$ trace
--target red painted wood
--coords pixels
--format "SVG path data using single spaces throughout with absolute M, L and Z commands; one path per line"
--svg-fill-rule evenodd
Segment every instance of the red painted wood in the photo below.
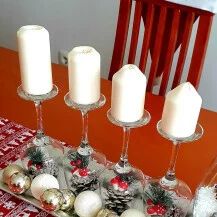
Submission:
M 153 88 L 154 81 L 157 70 L 158 62 L 159 62 L 160 52 L 162 45 L 163 40 L 162 39 L 164 31 L 165 24 L 166 18 L 167 8 L 165 7 L 161 7 L 160 9 L 159 22 L 157 28 L 157 33 L 155 37 L 155 42 L 153 55 L 151 67 L 149 76 L 148 81 L 147 87 L 147 91 L 151 92 Z
M 198 27 L 197 36 L 196 34 L 196 39 L 193 52 L 192 59 L 190 67 L 189 72 L 187 79 L 187 81 L 191 82 L 196 88 L 198 88 L 201 76 L 205 58 L 205 56 L 208 44 L 211 28 L 213 17 L 214 16 L 201 15 Z
M 168 51 L 165 56 L 166 56 L 165 61 L 165 69 L 163 73 L 163 76 L 160 88 L 159 95 L 163 96 L 164 95 L 165 95 L 168 83 L 170 73 L 173 60 L 173 58 L 175 51 L 177 39 L 178 33 L 179 24 L 180 16 L 180 10 L 175 8 L 173 16 L 172 25 L 169 41 L 168 47 Z
M 128 62 L 130 63 L 134 63 L 137 48 L 140 23 L 140 19 L 141 15 L 144 22 L 145 28 L 139 65 L 139 67 L 143 73 L 146 67 L 148 54 L 150 51 L 151 59 L 151 63 L 150 72 L 146 72 L 149 76 L 148 80 L 147 91 L 152 91 L 156 76 L 160 76 L 163 72 L 163 76 L 159 94 L 163 96 L 166 92 L 168 81 L 170 76 L 171 66 L 175 51 L 180 47 L 180 51 L 177 63 L 175 74 L 172 83 L 172 88 L 176 87 L 180 82 L 184 66 L 186 62 L 186 56 L 189 46 L 189 41 L 191 36 L 193 24 L 196 19 L 200 19 L 197 35 L 195 40 L 195 44 L 187 80 L 189 81 L 197 88 L 199 84 L 205 57 L 213 17 L 212 13 L 198 9 L 168 2 L 160 0 L 136 0 L 136 8 L 134 18 L 134 22 L 131 39 L 131 43 Z M 129 23 L 132 6 L 132 1 L 128 0 L 120 0 L 120 7 L 115 42 L 109 78 L 111 80 L 113 74 L 122 67 L 125 51 L 129 27 Z M 176 14 L 175 20 L 173 14 Z
M 195 18 L 195 13 L 193 12 L 194 13 L 189 13 L 186 20 L 184 28 L 183 39 L 183 41 L 181 45 L 179 56 L 177 64 L 176 69 L 172 86 L 172 89 L 179 85 L 181 80 L 182 73 L 184 66 L 188 49 L 190 39 L 194 22 Z
M 142 0 L 138 0 L 136 3 L 135 7 L 134 20 L 132 33 L 130 49 L 129 54 L 128 62 L 129 64 L 133 64 L 135 61 L 137 46 L 138 42 L 139 32 L 141 20 L 142 4 Z
M 116 32 L 116 36 L 115 40 L 113 53 L 111 65 L 110 67 L 109 80 L 111 80 L 114 73 L 120 69 L 123 63 L 123 62 L 125 51 L 127 40 L 129 26 L 131 11 L 132 4 L 132 0 L 120 0 L 119 12 L 117 28 Z
M 151 36 L 153 24 L 154 11 L 154 7 L 153 4 L 146 4 L 147 11 L 148 11 L 147 13 L 145 25 L 145 30 L 143 40 L 141 55 L 140 59 L 139 68 L 140 68 L 142 72 L 144 72 L 146 65 L 148 54 L 150 43 Z

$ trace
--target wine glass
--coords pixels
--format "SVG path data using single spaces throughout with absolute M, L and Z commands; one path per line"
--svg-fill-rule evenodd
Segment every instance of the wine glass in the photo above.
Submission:
M 169 167 L 166 173 L 162 178 L 158 179 L 150 179 L 147 185 L 145 186 L 144 191 L 145 214 L 150 216 L 154 215 L 159 216 L 186 216 L 188 210 L 193 196 L 191 191 L 188 185 L 184 182 L 176 177 L 175 167 L 179 149 L 181 144 L 184 143 L 192 142 L 196 140 L 200 139 L 203 134 L 203 128 L 198 123 L 195 131 L 191 136 L 182 138 L 178 137 L 174 137 L 164 132 L 161 126 L 161 121 L 159 121 L 157 125 L 157 130 L 161 136 L 167 139 L 172 142 L 173 146 L 170 163 L 169 162 Z
M 123 143 L 121 155 L 119 161 L 116 163 L 111 163 L 103 174 L 103 177 L 101 181 L 101 194 L 105 204 L 105 207 L 115 212 L 119 215 L 127 209 L 132 207 L 137 208 L 139 207 L 139 202 L 141 202 L 141 198 L 144 182 L 144 176 L 141 170 L 134 167 L 129 163 L 128 158 L 128 148 L 130 136 L 131 129 L 143 126 L 149 123 L 151 117 L 149 113 L 145 109 L 143 116 L 140 120 L 133 122 L 122 122 L 115 119 L 112 115 L 110 109 L 107 114 L 108 118 L 113 124 L 123 128 Z
M 17 91 L 19 96 L 23 99 L 29 101 L 33 101 L 35 106 L 37 118 L 37 126 L 36 135 L 25 145 L 23 150 L 21 154 L 21 158 L 24 169 L 28 171 L 29 175 L 33 178 L 38 175 L 43 173 L 47 173 L 52 175 L 58 178 L 59 172 L 59 162 L 62 155 L 63 157 L 63 148 L 60 142 L 51 138 L 44 133 L 42 114 L 42 102 L 49 100 L 55 97 L 58 93 L 58 89 L 56 85 L 54 85 L 51 91 L 47 94 L 35 95 L 29 94 L 23 90 L 22 85 L 17 88 Z
M 101 107 L 105 104 L 106 100 L 105 96 L 101 94 L 100 98 L 97 102 L 90 104 L 78 104 L 71 99 L 69 93 L 67 93 L 64 98 L 66 105 L 73 109 L 79 110 L 81 112 L 82 120 L 82 132 L 81 141 L 78 147 L 74 147 L 68 148 L 65 152 L 64 163 L 65 171 L 65 176 L 68 188 L 76 195 L 83 191 L 88 190 L 94 190 L 98 189 L 99 185 L 98 177 L 102 172 L 105 168 L 106 164 L 106 159 L 105 155 L 93 149 L 89 142 L 88 137 L 88 112 L 97 109 Z

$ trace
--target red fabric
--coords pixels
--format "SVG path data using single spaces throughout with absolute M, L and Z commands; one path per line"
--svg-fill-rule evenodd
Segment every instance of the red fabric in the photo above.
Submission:
M 35 135 L 35 131 L 31 130 L 20 125 L 10 121 L 6 119 L 0 118 L 0 169 L 4 169 L 7 165 L 12 163 L 17 160 L 20 152 L 27 142 Z M 4 216 L 7 217 L 43 217 L 48 216 L 46 217 L 53 216 L 46 212 L 39 209 L 30 204 L 27 203 L 7 193 L 0 189 L 0 217 Z

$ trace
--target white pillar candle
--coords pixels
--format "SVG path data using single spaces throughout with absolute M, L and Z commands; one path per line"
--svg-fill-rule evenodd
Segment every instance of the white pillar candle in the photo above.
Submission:
M 180 85 L 174 89 L 169 92 L 166 96 L 162 117 L 162 127 L 163 131 L 170 135 L 174 137 L 187 137 L 192 135 L 195 131 L 200 111 L 202 103 L 202 99 L 193 86 L 188 82 L 187 82 Z
M 115 73 L 112 79 L 112 86 L 111 109 L 111 113 L 114 118 L 119 121 L 124 122 L 134 122 L 140 120 L 143 115 L 144 111 L 144 107 L 146 87 L 146 79 L 145 75 L 141 72 L 137 66 L 131 64 L 123 66 L 117 73 Z
M 69 84 L 69 91 L 71 100 L 79 104 L 90 104 L 94 103 L 98 101 L 100 97 L 100 55 L 94 48 L 87 46 L 74 47 L 70 53 L 69 51 L 68 58 L 68 62 Z
M 51 91 L 53 86 L 52 81 L 51 61 L 50 52 L 50 48 L 49 33 L 44 27 L 35 25 L 28 25 L 20 28 L 17 33 L 18 45 L 20 66 L 22 86 L 23 90 L 28 93 L 34 95 L 40 95 L 45 94 Z

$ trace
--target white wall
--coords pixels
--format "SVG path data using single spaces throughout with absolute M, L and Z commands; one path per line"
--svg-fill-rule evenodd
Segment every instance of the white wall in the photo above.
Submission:
M 58 51 L 62 49 L 69 50 L 75 46 L 82 45 L 89 45 L 94 47 L 101 53 L 102 61 L 102 76 L 106 78 L 111 59 L 114 38 L 115 34 L 116 22 L 118 11 L 119 0 L 36 0 L 0 0 L 0 46 L 7 47 L 16 50 L 16 31 L 20 26 L 30 24 L 36 24 L 44 26 L 50 33 L 51 43 L 52 61 L 57 63 L 58 55 Z M 203 98 L 204 106 L 209 109 L 217 111 L 217 57 L 216 53 L 217 51 L 217 18 L 215 18 L 212 31 L 202 79 L 199 91 Z

